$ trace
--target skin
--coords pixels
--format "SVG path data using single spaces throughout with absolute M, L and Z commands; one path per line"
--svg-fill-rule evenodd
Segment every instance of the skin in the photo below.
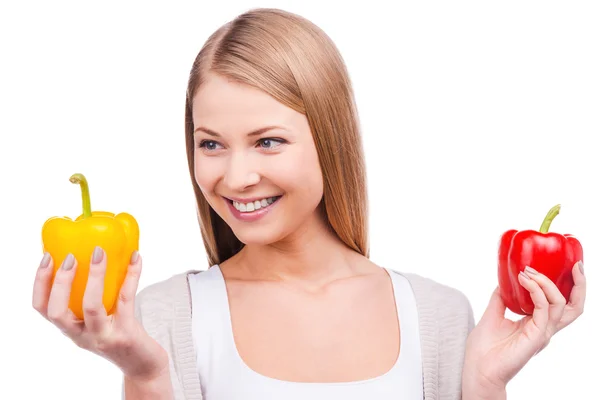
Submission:
M 501 298 L 499 288 L 495 288 L 488 305 L 480 321 L 468 337 L 463 372 L 463 399 L 506 399 L 506 385 L 526 364 L 531 358 L 545 348 L 555 334 L 572 323 L 583 313 L 586 294 L 586 279 L 583 273 L 583 264 L 576 263 L 571 270 L 575 284 L 568 302 L 553 282 L 543 274 L 531 269 L 519 276 L 519 283 L 530 292 L 535 307 L 533 314 L 516 321 L 505 318 L 506 307 Z
M 212 75 L 194 98 L 193 116 L 195 127 L 203 126 L 219 134 L 215 136 L 199 130 L 195 134 L 195 178 L 210 205 L 229 225 L 246 247 L 236 255 L 220 265 L 225 277 L 236 346 L 240 355 L 249 367 L 266 376 L 297 382 L 336 382 L 368 379 L 383 374 L 392 367 L 401 349 L 401 339 L 390 277 L 385 270 L 347 247 L 328 230 L 317 208 L 323 194 L 322 174 L 306 117 L 286 107 L 258 90 Z M 106 261 L 105 254 L 101 261 L 92 264 L 84 299 L 84 320 L 78 320 L 68 308 L 69 293 L 77 265 L 62 264 L 53 285 L 51 280 L 53 260 L 49 258 L 38 267 L 33 292 L 33 307 L 79 346 L 112 361 L 124 372 L 128 398 L 172 398 L 166 351 L 148 335 L 134 317 L 134 301 L 142 266 L 141 256 L 131 262 L 115 314 L 107 316 L 101 300 Z M 572 270 L 575 285 L 568 303 L 553 283 L 540 273 L 530 272 L 520 278 L 521 284 L 530 291 L 535 307 L 534 314 L 517 321 L 504 318 L 505 308 L 497 289 L 493 294 L 484 315 L 467 339 L 463 378 L 463 399 L 500 399 L 506 397 L 506 385 L 531 358 L 548 344 L 552 336 L 582 315 L 586 293 L 586 279 L 577 264 Z M 223 196 L 239 198 L 274 196 L 284 195 L 269 214 L 256 222 L 243 222 L 233 217 Z M 277 125 L 281 127 L 250 138 L 247 133 L 268 125 Z
M 322 174 L 307 118 L 260 91 L 213 75 L 194 98 L 193 118 L 195 129 L 195 178 L 210 205 L 225 221 L 246 246 L 236 255 L 220 265 L 226 280 L 236 344 L 239 354 L 249 367 L 266 376 L 297 382 L 334 382 L 367 379 L 387 372 L 396 361 L 400 346 L 399 327 L 390 278 L 384 270 L 346 246 L 327 228 L 317 208 L 323 194 Z M 256 222 L 239 221 L 231 212 L 224 197 L 246 199 L 283 195 L 270 213 Z M 255 137 L 246 134 L 266 125 L 281 126 Z M 205 133 L 200 127 L 219 133 L 218 137 Z

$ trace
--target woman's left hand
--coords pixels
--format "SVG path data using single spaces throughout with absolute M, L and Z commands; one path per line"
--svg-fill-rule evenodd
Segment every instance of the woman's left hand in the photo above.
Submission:
M 497 393 L 499 398 L 504 398 L 506 385 L 524 366 L 532 357 L 547 346 L 553 335 L 573 322 L 583 313 L 586 293 L 586 280 L 582 269 L 577 262 L 572 269 L 574 284 L 568 303 L 555 284 L 544 275 L 535 271 L 520 274 L 519 279 L 521 285 L 529 291 L 535 307 L 533 315 L 514 321 L 504 318 L 506 307 L 501 298 L 498 288 L 494 291 L 488 306 L 480 321 L 470 334 L 467 340 L 462 380 L 463 384 L 463 398 L 494 398 L 493 393 Z M 486 393 L 486 397 L 479 396 Z

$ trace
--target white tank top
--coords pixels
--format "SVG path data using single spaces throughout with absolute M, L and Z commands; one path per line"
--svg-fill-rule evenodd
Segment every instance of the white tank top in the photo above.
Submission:
M 404 276 L 391 270 L 386 269 L 391 277 L 400 324 L 401 343 L 399 356 L 395 364 L 388 372 L 375 378 L 359 381 L 335 383 L 309 383 L 284 381 L 262 375 L 248 367 L 238 353 L 233 336 L 229 304 L 224 278 L 218 264 L 203 272 L 189 275 L 192 306 L 192 328 L 194 344 L 197 356 L 196 362 L 204 400 L 256 400 L 275 399 L 298 400 L 326 400 L 334 399 L 355 400 L 373 398 L 380 400 L 423 399 L 422 362 L 416 303 L 410 284 Z

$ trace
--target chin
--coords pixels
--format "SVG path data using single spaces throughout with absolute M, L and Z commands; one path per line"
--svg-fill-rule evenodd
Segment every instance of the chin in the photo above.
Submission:
M 266 246 L 278 242 L 282 236 L 279 232 L 271 227 L 267 226 L 261 227 L 249 226 L 244 228 L 236 227 L 231 227 L 236 237 L 245 245 Z

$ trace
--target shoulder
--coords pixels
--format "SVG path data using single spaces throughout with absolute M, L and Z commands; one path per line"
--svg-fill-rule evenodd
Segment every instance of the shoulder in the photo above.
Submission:
M 142 324 L 149 334 L 154 335 L 160 328 L 170 330 L 169 326 L 179 320 L 191 318 L 191 304 L 188 280 L 188 275 L 202 272 L 195 270 L 190 270 L 174 275 L 164 280 L 152 284 L 139 291 L 135 301 L 136 317 Z
M 413 290 L 421 317 L 426 320 L 431 318 L 444 325 L 444 328 L 448 328 L 455 327 L 459 329 L 465 329 L 469 332 L 473 327 L 474 323 L 472 306 L 466 295 L 458 289 L 438 282 L 432 279 L 413 273 L 394 271 L 391 272 L 404 276 L 409 282 Z
M 145 302 L 150 302 L 171 299 L 179 294 L 183 288 L 187 285 L 187 278 L 189 274 L 200 272 L 201 271 L 189 270 L 188 271 L 176 274 L 164 280 L 156 282 L 147 286 L 138 292 L 135 298 Z
M 471 307 L 468 298 L 463 292 L 458 289 L 438 282 L 432 279 L 413 273 L 393 271 L 390 272 L 398 274 L 406 278 L 409 282 L 419 301 L 426 301 L 431 304 L 443 308 L 458 307 L 461 311 Z

